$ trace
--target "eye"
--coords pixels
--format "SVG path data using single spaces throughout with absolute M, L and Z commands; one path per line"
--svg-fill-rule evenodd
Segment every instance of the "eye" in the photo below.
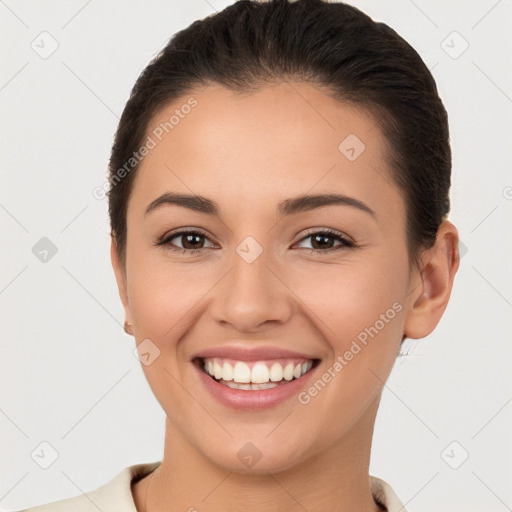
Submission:
M 171 250 L 189 254 L 199 253 L 198 252 L 215 248 L 215 246 L 204 233 L 196 230 L 183 230 L 164 235 L 159 239 L 155 245 L 163 246 Z M 324 253 L 342 249 L 351 249 L 356 247 L 355 243 L 343 234 L 333 230 L 326 228 L 321 230 L 313 231 L 301 239 L 298 244 L 302 244 L 309 239 L 311 240 L 311 247 L 302 247 L 305 249 L 315 253 Z M 208 241 L 211 244 L 205 246 Z
M 206 235 L 198 231 L 191 230 L 189 231 L 180 231 L 165 235 L 158 241 L 156 245 L 169 247 L 169 249 L 184 253 L 195 253 L 215 246 L 212 244 L 209 246 L 204 246 L 205 241 L 209 240 Z M 178 243 L 172 243 L 176 239 Z
M 322 229 L 322 230 L 311 232 L 300 240 L 299 244 L 310 239 L 311 241 L 311 248 L 305 247 L 304 248 L 316 253 L 324 253 L 342 249 L 351 249 L 356 247 L 355 243 L 343 234 L 330 229 Z

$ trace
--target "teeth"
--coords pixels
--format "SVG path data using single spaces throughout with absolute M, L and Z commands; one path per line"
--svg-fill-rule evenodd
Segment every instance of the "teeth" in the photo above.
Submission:
M 288 381 L 291 381 L 293 377 L 294 367 L 295 366 L 291 363 L 288 363 L 284 369 L 283 372 L 283 378 Z
M 278 363 L 275 363 L 271 366 L 270 371 L 270 380 L 274 382 L 281 381 L 283 378 L 283 370 L 282 366 Z
M 269 389 L 277 386 L 277 384 L 269 382 L 267 383 L 255 384 L 251 383 L 247 384 L 241 384 L 230 381 L 223 381 L 222 383 L 228 387 L 233 389 L 254 390 L 258 390 Z
M 223 369 L 217 361 L 214 361 L 213 365 L 214 373 L 215 378 L 218 379 L 222 378 L 223 374 Z
M 262 383 L 267 383 L 269 380 L 269 369 L 265 364 L 261 362 L 257 362 L 253 367 L 251 371 L 251 382 L 259 384 Z
M 249 383 L 251 380 L 251 370 L 248 365 L 242 362 L 237 362 L 234 367 L 233 372 L 233 381 L 240 383 Z
M 204 371 L 217 380 L 221 380 L 225 385 L 239 389 L 265 389 L 276 386 L 275 382 L 288 381 L 299 378 L 310 370 L 313 364 L 313 360 L 308 360 L 301 363 L 288 362 L 284 365 L 278 362 L 272 364 L 261 361 L 256 362 L 251 366 L 245 362 L 239 361 L 231 363 L 227 361 L 217 358 L 204 360 Z
M 229 381 L 233 379 L 233 369 L 232 365 L 227 362 L 225 362 L 223 366 L 222 377 L 224 380 Z

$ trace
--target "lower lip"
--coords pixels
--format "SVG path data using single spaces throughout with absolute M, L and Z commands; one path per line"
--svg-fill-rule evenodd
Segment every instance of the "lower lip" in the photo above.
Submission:
M 219 383 L 212 378 L 201 369 L 198 364 L 194 364 L 200 379 L 204 384 L 210 393 L 222 404 L 233 409 L 250 410 L 270 408 L 275 406 L 298 394 L 305 386 L 310 379 L 311 374 L 316 370 L 316 364 L 305 374 L 299 378 L 266 390 L 243 390 L 233 389 Z

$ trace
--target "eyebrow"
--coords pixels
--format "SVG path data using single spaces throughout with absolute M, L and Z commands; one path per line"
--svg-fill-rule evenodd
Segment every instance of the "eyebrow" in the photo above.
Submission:
M 322 194 L 318 195 L 304 195 L 293 198 L 287 199 L 278 204 L 278 212 L 281 217 L 292 215 L 312 210 L 326 206 L 335 205 L 351 206 L 369 214 L 375 218 L 376 214 L 372 209 L 360 200 L 340 194 Z M 190 209 L 197 212 L 220 217 L 220 207 L 216 202 L 203 196 L 174 193 L 169 192 L 163 194 L 150 203 L 145 211 L 145 216 L 163 205 L 169 204 L 173 204 Z

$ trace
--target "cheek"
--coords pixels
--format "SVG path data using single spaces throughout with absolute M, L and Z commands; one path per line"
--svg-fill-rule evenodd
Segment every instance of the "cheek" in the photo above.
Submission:
M 358 264 L 355 259 L 350 264 L 318 266 L 313 279 L 296 279 L 292 287 L 314 313 L 309 315 L 328 346 L 329 353 L 316 380 L 299 398 L 306 411 L 313 411 L 309 417 L 320 417 L 324 414 L 329 414 L 331 424 L 323 427 L 326 438 L 332 439 L 354 424 L 379 394 L 395 362 L 403 332 L 404 312 L 403 300 L 406 292 L 407 277 L 404 273 L 408 261 L 396 254 L 388 259 L 382 254 L 372 262 L 370 258 Z
M 190 397 L 184 390 L 181 384 L 182 378 L 182 371 L 185 367 L 180 364 L 179 350 L 181 346 L 180 340 L 187 336 L 194 324 L 201 301 L 211 286 L 194 270 L 193 265 L 172 265 L 162 257 L 153 260 L 149 257 L 133 255 L 129 270 L 128 291 L 137 344 L 149 339 L 158 349 L 157 356 L 148 364 L 143 364 L 142 368 L 153 393 L 165 411 L 182 410 L 190 406 Z
M 404 269 L 407 262 L 395 257 L 387 259 L 381 258 L 347 261 L 340 264 L 310 266 L 310 271 L 299 272 L 288 271 L 287 281 L 300 301 L 305 305 L 310 317 L 317 320 L 316 325 L 320 328 L 334 349 L 342 350 L 347 341 L 356 337 L 377 322 L 382 328 L 380 320 L 383 314 L 387 332 L 391 330 L 391 323 L 395 332 L 400 329 L 402 304 L 407 287 L 407 281 Z
M 134 255 L 129 269 L 128 292 L 131 311 L 136 329 L 137 337 L 150 338 L 157 344 L 181 338 L 190 316 L 194 314 L 194 308 L 198 306 L 209 289 L 208 281 L 198 267 L 192 264 L 182 265 L 172 265 L 163 258 L 138 257 Z

